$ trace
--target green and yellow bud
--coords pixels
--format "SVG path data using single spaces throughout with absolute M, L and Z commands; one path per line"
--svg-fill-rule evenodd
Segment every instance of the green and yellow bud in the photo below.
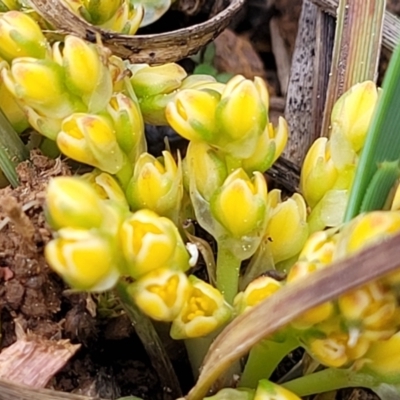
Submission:
M 338 176 L 338 172 L 331 158 L 330 145 L 327 138 L 321 137 L 314 142 L 310 148 L 305 158 L 302 168 L 300 182 L 301 191 L 307 203 L 310 207 L 314 207 L 334 185 Z
M 337 241 L 338 237 L 336 228 L 330 230 L 326 230 L 313 233 L 307 240 L 299 256 L 299 260 L 304 260 L 310 262 L 314 262 L 319 264 L 323 266 L 330 264 L 333 260 L 333 255 L 336 248 Z
M 179 89 L 182 90 L 186 89 L 190 89 L 205 90 L 205 89 L 215 91 L 221 95 L 225 87 L 225 84 L 217 81 L 214 77 L 210 75 L 195 74 L 187 76 L 183 81 Z
M 97 112 L 103 110 L 112 95 L 112 83 L 111 74 L 107 67 L 103 61 L 104 56 L 100 53 L 98 45 L 93 44 L 75 36 L 67 35 L 62 46 L 62 51 L 60 41 L 53 46 L 53 57 L 55 61 L 63 67 L 65 78 L 65 84 L 69 91 L 75 95 L 80 97 L 88 108 L 88 112 Z
M 133 74 L 130 80 L 136 94 L 139 98 L 153 96 L 161 94 L 167 94 L 179 88 L 187 75 L 186 71 L 179 65 L 175 63 L 169 63 L 161 65 L 155 66 L 150 66 L 146 64 L 131 64 L 130 69 Z
M 259 383 L 256 389 L 255 395 L 253 400 L 302 400 L 298 396 L 283 387 L 269 381 L 265 379 L 259 381 Z
M 14 59 L 10 69 L 3 68 L 2 72 L 2 76 L 4 83 L 9 91 L 19 100 L 25 105 L 31 107 L 42 116 L 57 119 L 65 117 L 77 110 L 79 104 L 66 90 L 62 68 L 57 63 L 50 60 L 29 58 L 21 58 Z
M 164 217 L 161 217 L 152 211 L 143 209 L 133 214 L 124 221 L 120 230 L 120 241 L 122 248 L 124 257 L 127 263 L 129 272 L 133 278 L 137 279 L 156 269 L 163 268 L 186 271 L 189 267 L 189 255 L 179 234 L 178 230 L 172 221 Z
M 99 228 L 102 224 L 104 217 L 104 208 L 102 205 L 101 200 L 97 192 L 86 182 L 82 179 L 75 177 L 66 177 L 57 177 L 51 180 L 48 185 L 46 195 L 46 216 L 49 223 L 53 229 L 57 229 L 69 227 L 72 228 L 84 229 Z
M 129 286 L 129 292 L 138 307 L 147 315 L 153 319 L 161 321 L 173 321 L 181 311 L 188 299 L 191 289 L 188 279 L 182 271 L 165 268 L 158 268 L 146 274 Z
M 268 244 L 275 263 L 288 259 L 300 253 L 308 237 L 309 232 L 307 222 L 307 213 L 305 201 L 301 195 L 297 193 L 283 201 L 281 198 L 281 190 L 275 189 L 268 193 L 268 207 L 269 213 L 266 231 L 266 235 L 268 238 Z
M 182 168 L 179 158 L 178 165 L 169 151 L 163 151 L 163 156 L 157 159 L 153 156 L 147 153 L 143 153 L 139 158 L 135 165 L 133 176 L 126 190 L 129 203 L 133 210 L 137 210 L 143 208 L 147 208 L 159 214 L 176 220 L 180 210 L 180 206 L 183 195 Z
M 245 236 L 253 235 L 260 236 L 264 234 L 267 217 L 267 187 L 266 182 L 263 176 L 260 172 L 255 172 L 251 180 L 243 169 L 238 169 L 229 175 L 222 186 L 213 196 L 210 203 L 212 215 L 224 228 L 230 236 L 240 239 Z
M 121 170 L 126 161 L 126 156 L 122 151 L 117 142 L 116 137 L 115 130 L 108 118 L 102 116 L 82 113 L 75 113 L 63 120 L 60 132 L 57 137 L 57 144 L 62 153 L 75 160 L 93 166 L 111 174 L 116 174 Z
M 79 290 L 99 292 L 111 289 L 116 283 L 120 275 L 118 268 L 118 255 L 112 240 L 106 235 L 95 230 L 84 230 L 69 228 L 64 228 L 58 231 L 58 237 L 49 242 L 45 249 L 45 253 L 46 259 L 53 270 L 54 270 L 73 288 Z
M 250 157 L 242 160 L 242 166 L 248 174 L 249 173 L 256 171 L 264 172 L 270 168 L 283 151 L 286 145 L 288 138 L 288 126 L 286 121 L 283 117 L 279 117 L 278 127 L 274 127 L 272 123 L 268 123 L 267 126 L 262 134 L 258 139 L 255 151 Z
M 218 290 L 207 283 L 191 275 L 189 278 L 192 288 L 187 301 L 180 313 L 172 324 L 170 334 L 173 339 L 185 339 L 205 336 L 214 331 L 228 321 L 231 316 L 231 307 L 224 301 L 224 297 Z
M 133 164 L 137 159 L 146 149 L 146 145 L 144 133 L 144 124 L 140 109 L 137 103 L 127 96 L 122 93 L 115 93 L 112 96 L 106 109 L 113 122 L 116 134 L 116 138 L 119 145 Z
M 211 144 L 217 140 L 216 133 L 215 112 L 220 99 L 219 93 L 215 91 L 190 89 L 185 89 L 177 93 L 174 97 L 172 101 L 168 103 L 165 112 L 166 118 L 171 127 L 180 135 L 188 140 L 197 141 L 204 141 Z
M 10 63 L 16 58 L 25 57 L 31 57 L 39 59 L 43 59 L 47 57 L 49 53 L 49 45 L 38 24 L 33 19 L 23 12 L 15 11 L 10 11 L 0 15 L 0 56 Z
M 269 297 L 279 290 L 283 286 L 280 282 L 270 277 L 266 276 L 260 276 L 251 282 L 244 291 L 237 294 L 234 300 L 234 306 L 238 315 L 250 309 L 255 306 L 263 300 Z
M 338 99 L 333 108 L 331 116 L 332 134 L 337 130 L 341 132 L 351 144 L 352 149 L 356 152 L 360 151 L 364 144 L 365 139 L 378 99 L 378 90 L 375 83 L 371 81 L 366 81 L 354 85 Z
M 241 158 L 248 158 L 255 152 L 257 143 L 260 137 L 266 128 L 268 121 L 267 110 L 268 112 L 268 94 L 265 83 L 259 77 L 253 82 L 239 75 L 232 78 L 226 85 L 223 92 L 215 114 L 217 127 L 219 132 L 218 141 L 219 146 L 236 157 Z
M 227 168 L 223 154 L 211 146 L 204 142 L 190 142 L 187 149 L 186 157 L 188 169 L 188 173 L 190 181 L 190 185 L 194 187 L 197 192 L 208 202 L 219 187 L 221 187 L 228 175 Z
M 95 25 L 100 25 L 111 19 L 125 0 L 81 0 L 81 1 L 87 12 L 90 16 L 90 22 Z
M 118 9 L 111 19 L 104 23 L 99 26 L 102 28 L 113 31 L 121 33 L 127 35 L 134 35 L 139 28 L 143 20 L 144 16 L 144 8 L 142 4 L 134 5 L 129 1 L 125 0 Z

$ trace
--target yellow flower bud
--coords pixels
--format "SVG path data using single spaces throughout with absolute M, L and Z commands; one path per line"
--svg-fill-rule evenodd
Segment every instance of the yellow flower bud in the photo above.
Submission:
M 186 276 L 182 271 L 174 270 L 167 268 L 158 268 L 146 274 L 130 285 L 128 290 L 138 307 L 147 315 L 156 320 L 163 321 L 171 321 L 179 314 L 187 300 L 190 292 L 190 285 Z
M 306 156 L 302 167 L 300 183 L 302 193 L 306 200 L 307 204 L 311 207 L 313 207 L 320 201 L 327 191 L 331 189 L 337 180 L 338 173 L 331 158 L 330 151 L 330 145 L 327 138 L 321 137 L 314 142 L 310 148 Z
M 263 176 L 260 172 L 255 172 L 254 176 L 251 180 L 242 169 L 237 169 L 227 177 L 223 185 L 215 194 L 211 200 L 211 210 L 212 214 L 231 236 L 238 238 L 251 235 L 260 235 L 264 234 L 267 215 L 267 187 L 266 182 Z
M 144 132 L 144 123 L 139 106 L 130 98 L 121 93 L 115 93 L 111 98 L 109 103 L 106 109 L 112 120 L 115 129 L 117 141 L 123 151 L 127 154 L 129 159 L 132 163 L 136 162 L 138 156 L 146 150 L 146 146 Z
M 129 203 L 133 210 L 137 210 L 141 208 L 147 208 L 161 215 L 175 219 L 178 215 L 183 194 L 182 172 L 182 168 L 179 160 L 178 165 L 169 151 L 163 151 L 163 156 L 158 159 L 147 153 L 143 153 L 135 164 L 134 173 L 126 191 Z
M 268 120 L 267 113 L 267 106 L 265 102 L 268 97 L 265 84 L 261 84 L 260 78 L 256 79 L 257 84 L 247 79 L 240 75 L 232 78 L 226 85 L 216 111 L 216 122 L 219 130 L 218 143 L 219 145 L 234 156 L 241 158 L 249 158 L 255 151 L 258 139 L 266 128 Z
M 259 303 L 263 300 L 271 296 L 283 286 L 279 281 L 267 276 L 260 276 L 251 282 L 244 291 L 237 294 L 234 300 L 234 306 L 238 315 L 250 309 Z
M 111 19 L 100 25 L 103 29 L 107 29 L 112 31 L 119 32 L 126 35 L 134 35 L 139 28 L 143 20 L 145 11 L 144 6 L 140 4 L 133 6 L 130 1 L 125 0 L 118 9 Z
M 90 22 L 95 25 L 99 25 L 107 21 L 112 18 L 119 8 L 124 1 L 125 0 L 81 0 L 86 9 L 90 16 Z
M 304 245 L 308 236 L 308 228 L 306 220 L 307 216 L 306 204 L 303 198 L 300 194 L 296 193 L 291 197 L 282 202 L 280 190 L 275 189 L 268 193 L 268 207 L 269 213 L 266 231 L 266 236 L 269 238 L 268 243 L 275 263 L 288 259 L 296 255 L 300 252 Z
M 183 81 L 179 89 L 181 90 L 186 89 L 195 89 L 199 90 L 204 89 L 212 90 L 222 94 L 225 87 L 225 84 L 216 81 L 216 79 L 209 75 L 195 74 L 186 77 Z
M 260 380 L 256 390 L 255 395 L 253 400 L 302 400 L 298 396 L 286 389 L 280 386 L 265 379 Z
M 206 336 L 228 321 L 231 316 L 231 308 L 224 300 L 223 296 L 218 290 L 207 283 L 191 275 L 189 278 L 192 288 L 188 299 L 180 313 L 173 321 L 170 334 L 173 339 L 183 339 Z
M 51 267 L 74 289 L 89 291 L 103 291 L 111 289 L 116 283 L 119 277 L 118 264 L 118 255 L 110 238 L 100 232 L 93 230 L 83 230 L 68 228 L 64 228 L 58 231 L 58 237 L 48 243 L 45 249 L 45 253 L 46 259 Z
M 65 87 L 62 68 L 56 63 L 49 60 L 29 58 L 18 58 L 13 61 L 10 69 L 2 69 L 2 76 L 4 83 L 10 92 L 18 99 L 28 106 L 33 108 L 37 112 L 46 117 L 57 118 L 63 118 L 75 111 L 80 107 L 79 103 L 70 96 Z
M 398 332 L 386 340 L 377 341 L 372 343 L 362 362 L 363 366 L 361 371 L 379 377 L 383 382 L 390 383 L 398 383 L 399 376 L 400 344 L 400 332 Z
M 187 75 L 186 71 L 179 65 L 175 63 L 169 63 L 161 65 L 155 66 L 150 66 L 146 64 L 136 64 L 129 66 L 133 74 L 130 80 L 135 92 L 138 97 L 145 97 L 154 96 L 160 94 L 167 94 L 177 89 L 181 86 L 183 80 Z
M 187 161 L 189 178 L 198 193 L 208 202 L 217 189 L 222 186 L 228 174 L 226 164 L 222 154 L 209 145 L 203 142 L 190 142 L 187 149 L 186 159 Z
M 185 89 L 177 93 L 172 101 L 167 106 L 165 111 L 166 119 L 173 129 L 186 139 L 196 141 L 204 141 L 208 143 L 213 143 L 216 139 L 215 113 L 219 100 L 220 96 L 217 92 L 213 91 L 189 89 Z
M 311 262 L 315 262 L 324 266 L 330 264 L 333 259 L 333 254 L 336 248 L 337 238 L 337 229 L 332 229 L 330 230 L 320 231 L 312 234 L 308 239 L 304 245 L 302 250 L 299 256 L 299 260 L 305 260 Z
M 36 112 L 34 108 L 24 105 L 24 110 L 26 114 L 28 121 L 32 128 L 44 136 L 48 138 L 53 141 L 55 141 L 59 132 L 60 132 L 63 118 L 55 118 L 44 116 L 37 112 Z
M 10 11 L 0 15 L 0 56 L 10 63 L 14 58 L 25 57 L 32 57 L 40 59 L 45 58 L 48 53 L 49 47 L 48 43 L 39 26 L 32 18 L 22 12 L 16 11 Z M 40 83 L 45 84 L 45 82 Z
M 264 131 L 257 141 L 256 149 L 252 155 L 242 161 L 242 167 L 249 173 L 256 171 L 264 172 L 270 168 L 283 151 L 286 145 L 288 137 L 288 126 L 286 120 L 280 116 L 277 128 L 275 128 L 272 123 L 268 123 Z
M 49 223 L 54 229 L 58 229 L 66 227 L 87 229 L 100 227 L 104 217 L 104 210 L 99 197 L 95 190 L 89 184 L 83 180 L 75 177 L 57 177 L 49 181 L 46 194 L 46 215 Z
M 67 35 L 63 44 L 62 51 L 61 51 L 59 42 L 53 46 L 53 57 L 63 68 L 65 75 L 65 84 L 69 91 L 75 95 L 79 96 L 88 107 L 88 112 L 97 112 L 103 109 L 110 99 L 112 92 L 112 83 L 111 74 L 107 67 L 102 62 L 103 57 L 99 52 L 97 45 L 88 42 L 75 36 Z
M 338 129 L 346 138 L 351 144 L 352 149 L 356 152 L 360 151 L 364 144 L 365 139 L 378 98 L 378 91 L 374 82 L 370 81 L 356 84 L 352 87 L 338 99 L 333 108 L 331 116 L 332 130 Z
M 143 209 L 135 213 L 124 221 L 120 230 L 120 241 L 124 256 L 127 262 L 130 275 L 137 279 L 151 271 L 160 268 L 170 268 L 184 271 L 189 268 L 189 255 L 187 251 L 176 227 L 171 220 L 164 217 L 160 217 L 155 213 L 147 209 Z
M 91 165 L 111 174 L 115 174 L 120 171 L 126 161 L 126 157 L 117 143 L 114 128 L 108 119 L 101 116 L 82 113 L 76 113 L 63 120 L 61 131 L 57 137 L 57 144 L 61 152 L 75 160 Z

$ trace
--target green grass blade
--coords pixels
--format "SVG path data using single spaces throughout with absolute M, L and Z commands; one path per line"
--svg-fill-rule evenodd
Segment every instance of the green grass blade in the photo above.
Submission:
M 380 165 L 384 162 L 397 161 L 400 157 L 400 50 L 400 45 L 394 53 L 390 62 L 383 84 L 383 92 L 380 99 L 367 136 L 365 145 L 359 160 L 355 177 L 350 193 L 345 217 L 345 221 L 349 221 L 355 216 L 360 213 L 363 200 L 367 190 L 371 193 L 375 191 L 375 196 L 382 198 L 381 203 L 384 204 L 391 188 L 382 188 L 386 190 L 380 192 L 376 191 L 379 189 L 369 186 Z M 375 204 L 376 199 L 373 202 L 369 200 L 369 204 Z M 374 185 L 379 184 L 375 178 Z M 363 212 L 368 210 L 363 207 Z

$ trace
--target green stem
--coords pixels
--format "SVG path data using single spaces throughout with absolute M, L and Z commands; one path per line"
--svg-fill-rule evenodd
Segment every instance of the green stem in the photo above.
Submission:
M 217 287 L 221 292 L 228 303 L 232 304 L 233 300 L 236 295 L 238 291 L 239 276 L 241 261 L 233 255 L 231 251 L 227 248 L 223 242 L 218 242 L 218 248 L 216 270 L 216 283 Z
M 357 387 L 372 388 L 380 385 L 379 380 L 369 375 L 355 372 L 347 369 L 339 369 L 329 368 L 285 383 L 281 385 L 301 397 L 310 395 L 320 393 L 336 390 L 343 388 Z
M 130 319 L 134 327 L 137 334 L 140 339 L 159 378 L 161 386 L 165 388 L 164 393 L 165 393 L 164 400 L 171 400 L 182 396 L 180 385 L 170 360 L 160 339 L 153 325 L 147 316 L 146 316 L 139 310 L 129 294 L 127 289 L 129 284 L 120 280 L 116 288 L 116 292 L 120 299 L 123 307 Z
M 256 388 L 256 387 L 261 379 L 269 379 L 276 368 L 283 358 L 299 346 L 298 340 L 292 336 L 290 336 L 283 342 L 277 342 L 270 340 L 265 340 L 254 346 L 251 350 L 242 375 L 239 384 L 240 387 Z
M 28 158 L 29 153 L 19 136 L 15 131 L 0 109 L 0 168 L 13 187 L 18 186 L 18 177 L 16 172 L 16 168 L 19 163 Z
M 211 344 L 215 336 L 211 334 L 210 336 L 190 339 L 187 339 L 184 341 L 192 371 L 194 379 L 197 380 L 198 376 L 199 376 L 200 368 L 205 356 L 208 351 Z

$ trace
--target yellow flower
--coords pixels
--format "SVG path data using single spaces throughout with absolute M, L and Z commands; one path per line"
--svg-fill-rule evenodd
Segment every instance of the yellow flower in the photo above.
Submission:
M 122 93 L 115 93 L 111 98 L 109 103 L 106 109 L 113 122 L 118 143 L 123 151 L 127 154 L 129 159 L 133 164 L 137 159 L 146 149 L 146 145 L 144 133 L 144 124 L 140 109 L 137 103 Z
M 183 80 L 187 75 L 184 69 L 176 63 L 169 63 L 161 65 L 155 66 L 150 66 L 146 64 L 136 64 L 129 66 L 133 74 L 130 80 L 136 94 L 139 98 L 153 96 L 160 94 L 167 94 L 177 89 L 181 86 Z
M 255 395 L 253 400 L 302 400 L 298 396 L 286 389 L 280 386 L 265 379 L 260 380 L 256 390 Z
M 58 237 L 49 242 L 45 249 L 45 255 L 48 262 L 53 269 L 74 289 L 89 291 L 103 291 L 111 289 L 116 283 L 119 277 L 118 264 L 118 255 L 111 240 L 105 235 L 95 230 L 82 230 L 70 228 L 64 228 L 58 231 Z
M 300 252 L 306 242 L 308 235 L 308 228 L 306 220 L 307 216 L 306 205 L 304 199 L 300 194 L 296 193 L 291 197 L 282 202 L 280 190 L 275 189 L 268 193 L 268 207 L 269 213 L 266 231 L 266 236 L 269 238 L 268 243 L 275 263 L 291 258 Z
M 260 276 L 251 282 L 244 291 L 237 294 L 234 300 L 234 306 L 238 314 L 240 314 L 250 309 L 259 303 L 263 300 L 269 297 L 279 290 L 282 286 L 282 284 L 276 280 L 270 277 L 266 276 Z
M 272 123 L 268 123 L 263 133 L 258 139 L 254 153 L 249 157 L 242 161 L 242 166 L 247 173 L 258 171 L 263 172 L 269 169 L 283 151 L 286 145 L 288 138 L 288 126 L 286 121 L 283 117 L 279 117 L 278 127 L 274 127 Z
M 181 312 L 173 322 L 171 328 L 170 334 L 173 339 L 182 339 L 206 336 L 228 321 L 231 316 L 231 307 L 225 302 L 222 294 L 216 289 L 207 283 L 191 275 L 189 278 L 192 288 L 187 301 Z
M 188 169 L 188 174 L 191 184 L 194 188 L 208 203 L 212 196 L 218 188 L 222 186 L 227 176 L 227 169 L 225 161 L 222 154 L 204 142 L 190 142 L 187 149 L 187 153 L 186 157 Z
M 160 215 L 177 218 L 183 194 L 182 173 L 180 162 L 177 164 L 169 151 L 163 151 L 163 156 L 158 159 L 147 153 L 143 153 L 135 164 L 134 173 L 126 191 L 130 205 L 135 210 L 142 208 L 147 208 L 155 212 Z
M 64 119 L 60 132 L 57 137 L 57 144 L 61 152 L 75 160 L 91 165 L 111 174 L 114 174 L 121 170 L 126 161 L 126 157 L 117 143 L 114 128 L 108 119 L 101 116 L 82 113 L 76 113 Z
M 88 108 L 88 112 L 97 112 L 104 109 L 110 98 L 112 93 L 112 83 L 111 74 L 107 67 L 102 61 L 103 57 L 99 52 L 97 45 L 89 43 L 82 39 L 71 35 L 67 35 L 61 48 L 61 43 L 57 42 L 53 47 L 53 57 L 55 61 L 63 67 L 65 78 L 65 84 L 69 91 L 75 95 L 80 96 Z
M 216 139 L 215 113 L 220 97 L 219 93 L 214 91 L 190 89 L 185 89 L 177 93 L 174 97 L 172 101 L 168 103 L 165 111 L 166 119 L 173 129 L 186 139 L 196 141 L 204 141 L 208 143 L 213 143 Z
M 259 138 L 267 126 L 268 120 L 267 114 L 268 104 L 268 94 L 265 83 L 259 78 L 255 78 L 254 83 L 240 75 L 236 75 L 226 84 L 216 111 L 216 121 L 219 132 L 218 139 L 219 146 L 236 157 L 241 158 L 246 158 L 250 156 L 254 153 Z
M 337 239 L 338 237 L 336 228 L 330 230 L 326 230 L 313 233 L 307 240 L 299 256 L 299 260 L 303 260 L 320 264 L 324 266 L 330 264 L 333 259 L 333 254 L 336 248 Z
M 314 207 L 333 186 L 337 180 L 338 174 L 330 155 L 330 145 L 327 138 L 321 137 L 314 142 L 310 148 L 306 156 L 302 167 L 300 183 L 302 193 L 305 198 L 307 203 L 310 207 Z
M 14 60 L 10 69 L 3 68 L 2 72 L 2 76 L 4 83 L 9 91 L 24 104 L 32 108 L 37 112 L 46 117 L 57 118 L 63 118 L 75 111 L 80 107 L 79 103 L 70 96 L 65 87 L 62 68 L 56 63 L 50 60 L 29 58 L 20 57 Z
M 138 307 L 147 315 L 156 320 L 163 321 L 172 321 L 180 312 L 188 298 L 190 291 L 190 285 L 186 276 L 182 271 L 174 270 L 167 268 L 158 268 L 146 274 L 130 285 L 128 290 Z
M 211 213 L 226 230 L 228 234 L 236 238 L 241 238 L 245 236 L 264 233 L 267 214 L 267 187 L 266 182 L 263 176 L 260 172 L 255 172 L 254 176 L 251 180 L 242 169 L 238 169 L 228 176 L 223 185 L 215 194 L 211 200 Z
M 66 227 L 87 229 L 100 227 L 104 217 L 104 210 L 99 197 L 95 190 L 89 184 L 83 180 L 75 177 L 57 177 L 49 181 L 46 194 L 46 214 L 48 221 L 54 229 L 58 229 Z
M 126 219 L 123 223 L 120 232 L 120 241 L 125 259 L 128 265 L 129 272 L 131 276 L 137 279 L 151 271 L 160 268 L 168 268 L 186 271 L 189 267 L 189 255 L 187 251 L 176 227 L 171 220 L 159 216 L 155 213 L 146 209 L 142 209 Z
M 32 57 L 40 59 L 44 58 L 48 55 L 49 49 L 49 45 L 40 28 L 36 22 L 30 17 L 22 12 L 16 11 L 10 11 L 0 15 L 0 56 L 10 63 L 14 58 L 25 57 Z

